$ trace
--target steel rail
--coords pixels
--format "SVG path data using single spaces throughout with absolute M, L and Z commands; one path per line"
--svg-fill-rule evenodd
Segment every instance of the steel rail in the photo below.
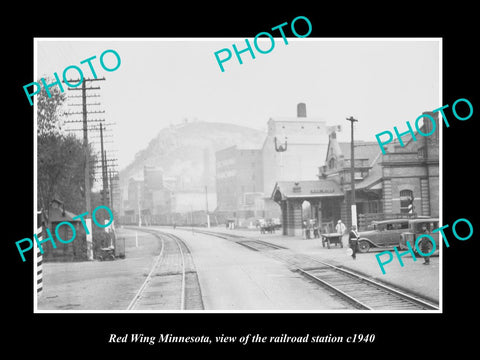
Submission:
M 178 247 L 181 255 L 182 263 L 182 278 L 181 293 L 180 310 L 185 310 L 185 297 L 186 279 L 185 258 L 183 251 L 179 242 L 179 240 L 182 244 L 184 242 L 178 237 L 172 234 L 166 233 L 159 231 L 158 232 L 174 240 Z
M 376 287 L 388 293 L 396 296 L 422 307 L 431 310 L 439 310 L 439 308 L 435 305 L 425 301 L 417 297 L 384 284 L 365 277 L 362 275 L 326 262 L 303 254 L 298 255 L 328 267 L 339 273 L 344 274 L 360 282 L 364 282 L 370 286 Z M 292 265 L 302 274 L 322 284 L 343 296 L 348 300 L 357 304 L 361 308 L 369 310 L 375 310 L 329 283 L 306 270 L 299 267 L 292 261 L 287 260 L 284 258 L 276 257 L 279 259 Z M 225 239 L 228 237 L 235 239 L 242 238 L 246 240 L 261 243 L 275 248 L 282 248 L 268 242 L 238 235 L 230 236 L 230 234 L 219 233 L 207 231 L 195 230 L 198 232 L 214 236 Z M 238 242 L 239 244 L 259 252 L 259 250 L 253 247 L 240 242 Z
M 370 307 L 341 290 L 324 280 L 319 278 L 316 276 L 300 268 L 297 268 L 297 271 L 301 272 L 304 275 L 312 279 L 317 282 L 319 282 L 323 285 L 327 287 L 337 293 L 338 293 L 345 298 L 346 298 L 351 302 L 352 302 L 358 307 L 364 310 L 372 310 L 374 309 Z
M 150 271 L 142 285 L 135 295 L 131 302 L 130 303 L 127 308 L 127 310 L 132 310 L 135 306 L 140 298 L 140 297 L 147 285 L 150 281 L 154 270 L 155 270 L 163 256 L 164 246 L 164 239 L 160 238 L 162 242 L 161 243 L 161 250 L 154 263 Z
M 262 245 L 268 246 L 275 249 L 288 249 L 284 247 L 283 246 L 271 243 L 267 241 L 262 240 L 243 236 L 234 234 L 227 234 L 214 232 L 205 230 L 201 230 L 195 229 L 194 231 L 202 234 L 211 235 L 228 240 L 230 238 L 232 239 L 243 240 L 251 242 L 255 242 Z M 251 247 L 242 243 L 243 242 L 238 242 L 238 243 L 247 247 L 258 251 L 258 250 Z
M 156 229 L 142 229 L 139 231 L 150 233 L 156 236 L 161 239 L 162 243 L 160 254 L 157 257 L 147 277 L 140 288 L 137 292 L 127 308 L 127 310 L 133 310 L 151 279 L 153 273 L 159 264 L 161 259 L 163 258 L 164 250 L 164 238 L 161 236 L 167 237 L 173 240 L 177 246 L 179 250 L 181 257 L 182 279 L 181 283 L 180 306 L 180 310 L 185 310 L 186 279 L 186 271 L 185 256 L 180 243 L 178 242 L 184 243 L 181 239 L 176 236 L 172 234 L 166 233 Z
M 365 277 L 362 275 L 351 271 L 325 262 L 321 260 L 316 259 L 307 255 L 301 255 L 311 260 L 331 268 L 338 272 L 346 274 L 350 276 L 358 279 L 368 284 L 382 289 L 390 293 L 392 293 L 407 300 L 417 304 L 418 305 L 428 308 L 432 310 L 439 310 L 439 308 L 433 304 L 427 302 L 414 296 L 401 291 L 384 284 Z

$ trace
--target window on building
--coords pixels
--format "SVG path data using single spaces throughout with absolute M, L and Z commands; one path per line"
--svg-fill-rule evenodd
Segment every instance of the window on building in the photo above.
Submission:
M 329 161 L 329 168 L 331 169 L 335 168 L 336 164 L 335 158 L 331 158 Z
M 403 213 L 412 213 L 414 212 L 413 203 L 414 196 L 413 195 L 413 191 L 411 190 L 401 190 L 400 193 L 400 212 Z
M 379 202 L 377 201 L 371 201 L 369 202 L 368 203 L 368 212 L 371 213 L 376 213 L 380 212 L 379 206 Z
M 417 153 L 419 158 L 424 159 L 426 156 L 426 148 L 424 147 L 420 147 L 419 149 L 418 147 Z

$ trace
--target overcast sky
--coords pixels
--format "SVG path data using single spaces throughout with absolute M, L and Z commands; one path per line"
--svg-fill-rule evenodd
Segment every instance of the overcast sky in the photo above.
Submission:
M 355 138 L 375 142 L 375 134 L 385 130 L 393 130 L 393 125 L 406 130 L 405 121 L 413 123 L 418 115 L 441 106 L 441 70 L 440 43 L 438 39 L 353 39 L 289 38 L 286 46 L 282 38 L 277 39 L 273 50 L 267 54 L 260 54 L 254 49 L 256 58 L 252 59 L 248 52 L 242 54 L 243 64 L 239 64 L 234 55 L 230 61 L 224 63 L 225 72 L 221 72 L 213 53 L 223 48 L 231 48 L 234 42 L 240 50 L 245 47 L 245 39 L 95 39 L 51 39 L 37 38 L 36 78 L 47 76 L 52 77 L 55 71 L 61 77 L 64 68 L 70 65 L 80 66 L 86 77 L 92 77 L 87 63 L 81 66 L 80 61 L 96 55 L 92 62 L 99 77 L 105 76 L 106 81 L 87 83 L 101 86 L 100 97 L 89 99 L 93 102 L 99 101 L 103 104 L 89 109 L 107 111 L 98 116 L 115 123 L 113 148 L 118 149 L 119 170 L 131 163 L 136 152 L 146 147 L 149 141 L 164 127 L 182 122 L 185 118 L 192 120 L 233 123 L 266 131 L 268 118 L 278 116 L 296 116 L 297 102 L 306 102 L 308 117 L 322 118 L 329 125 L 342 124 L 343 130 L 338 137 L 341 141 L 350 141 L 350 130 L 346 117 L 353 116 L 359 120 L 355 127 Z M 114 49 L 121 56 L 121 65 L 116 71 L 107 72 L 100 67 L 99 57 L 106 49 Z M 105 61 L 115 65 L 113 54 L 106 54 Z M 66 91 L 68 95 L 79 95 L 80 91 Z M 268 49 L 268 40 L 260 47 Z M 70 111 L 79 111 L 80 107 L 71 107 Z M 73 69 L 70 77 L 78 78 Z

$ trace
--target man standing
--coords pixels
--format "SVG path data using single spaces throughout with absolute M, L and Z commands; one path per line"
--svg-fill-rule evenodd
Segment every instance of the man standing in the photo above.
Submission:
M 349 236 L 350 242 L 350 246 L 352 250 L 352 257 L 355 261 L 356 257 L 357 249 L 359 236 L 358 232 L 356 230 L 356 225 L 352 225 L 352 227 Z
M 341 220 L 338 220 L 337 224 L 335 228 L 337 233 L 341 234 L 341 238 L 342 244 L 346 246 L 348 242 L 348 234 L 346 231 L 346 227 L 342 222 Z
M 423 237 L 420 241 L 420 249 L 423 254 L 429 254 L 432 250 L 432 243 L 424 238 Z M 430 263 L 430 256 L 423 256 L 424 260 L 424 265 L 429 265 Z M 430 234 L 430 232 L 427 225 L 425 225 L 427 224 L 423 225 L 423 232 L 427 234 Z

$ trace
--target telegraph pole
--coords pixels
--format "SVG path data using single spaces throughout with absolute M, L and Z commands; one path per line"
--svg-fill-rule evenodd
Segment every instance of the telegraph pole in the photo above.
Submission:
M 100 87 L 86 87 L 86 81 L 96 81 L 105 80 L 105 78 L 98 78 L 96 79 L 83 79 L 81 88 L 67 88 L 70 90 L 82 90 L 82 110 L 81 114 L 83 115 L 83 144 L 85 163 L 84 173 L 85 183 L 85 188 L 86 210 L 87 214 L 85 217 L 85 221 L 90 234 L 86 234 L 87 246 L 87 260 L 93 260 L 93 252 L 92 229 L 91 206 L 91 195 L 90 172 L 90 165 L 88 139 L 87 100 L 86 90 L 100 89 Z M 68 80 L 69 83 L 79 82 L 81 80 Z
M 111 208 L 113 212 L 114 207 L 113 204 L 113 193 L 114 187 L 113 182 L 112 171 L 110 168 L 108 172 L 109 174 L 109 187 L 110 191 L 109 204 L 110 210 Z
M 351 209 L 352 227 L 353 225 L 357 226 L 356 200 L 355 197 L 355 175 L 354 152 L 354 122 L 358 122 L 358 120 L 353 118 L 353 116 L 349 117 L 351 118 L 346 118 L 346 120 L 351 122 L 351 158 L 350 163 L 351 161 Z
M 103 205 L 110 205 L 110 209 L 113 209 L 111 198 L 112 194 L 111 183 L 109 186 L 109 162 L 113 162 L 117 160 L 116 158 L 108 158 L 107 151 L 104 144 L 110 142 L 105 140 L 106 137 L 112 137 L 108 135 L 105 135 L 105 131 L 107 131 L 106 125 L 111 125 L 115 123 L 110 123 L 106 124 L 104 123 L 100 123 L 99 127 L 94 128 L 94 130 L 100 130 L 100 136 L 90 138 L 100 138 L 100 144 L 101 166 L 94 166 L 102 169 L 102 184 L 101 197 Z M 113 168 L 117 164 L 112 163 L 110 164 Z
M 206 185 L 205 187 L 205 194 L 206 208 L 207 224 L 207 228 L 210 228 L 210 218 L 208 208 L 208 190 Z
M 101 150 L 101 156 L 102 176 L 102 204 L 106 206 L 106 193 L 105 174 L 105 164 L 106 166 L 104 149 L 103 138 L 103 126 L 100 122 L 100 130 Z
M 107 205 L 107 196 L 108 186 L 107 171 L 106 150 L 104 150 L 103 131 L 103 126 L 100 122 L 100 132 L 101 148 L 102 180 L 102 203 L 103 205 Z
M 141 189 L 140 182 L 138 182 L 137 185 L 137 198 L 138 214 L 139 218 L 138 219 L 138 227 L 140 227 L 142 226 L 141 215 L 140 199 Z

